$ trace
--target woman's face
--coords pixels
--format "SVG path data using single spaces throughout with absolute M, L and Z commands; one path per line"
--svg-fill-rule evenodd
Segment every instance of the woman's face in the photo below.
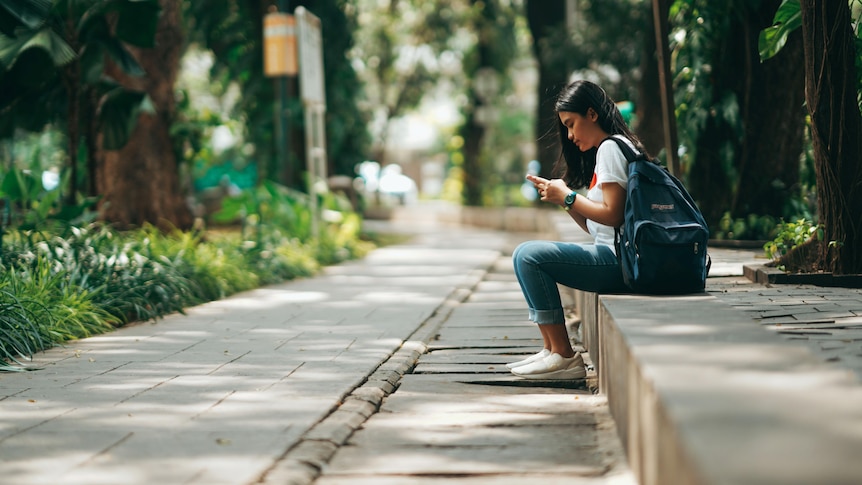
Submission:
M 567 129 L 567 138 L 577 146 L 580 151 L 585 152 L 592 148 L 597 146 L 605 137 L 604 133 L 598 125 L 597 120 L 597 115 L 591 107 L 585 115 L 573 112 L 562 111 L 558 113 L 561 122 Z

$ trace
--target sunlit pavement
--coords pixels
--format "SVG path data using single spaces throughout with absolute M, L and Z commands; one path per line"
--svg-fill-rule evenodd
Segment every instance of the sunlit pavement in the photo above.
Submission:
M 502 364 L 536 350 L 540 344 L 535 327 L 526 321 L 524 303 L 511 270 L 510 251 L 518 241 L 536 236 L 431 223 L 419 216 L 385 222 L 369 221 L 371 228 L 414 234 L 409 242 L 379 249 L 365 259 L 331 267 L 319 276 L 251 291 L 159 320 L 135 325 L 39 354 L 30 366 L 38 371 L 0 375 L 0 482 L 22 484 L 190 484 L 317 483 L 321 484 L 530 483 L 634 484 L 605 396 L 593 393 L 597 376 L 591 371 L 586 383 L 522 382 L 510 375 Z M 776 339 L 789 339 L 816 352 L 824 364 L 859 374 L 861 298 L 857 290 L 804 287 L 764 287 L 740 278 L 742 264 L 753 262 L 755 251 L 711 249 L 714 273 L 707 288 L 711 295 L 752 317 L 750 325 L 773 331 Z M 847 423 L 846 436 L 859 424 Z
M 472 287 L 498 258 L 505 239 L 496 233 L 452 229 L 422 234 L 411 243 L 382 248 L 365 259 L 332 267 L 320 276 L 255 290 L 190 309 L 186 315 L 172 315 L 159 321 L 128 326 L 109 334 L 78 341 L 39 354 L 31 364 L 32 372 L 0 374 L 0 482 L 22 484 L 147 484 L 162 483 L 240 484 L 258 482 L 274 464 L 319 422 L 331 414 L 386 360 L 459 289 Z
M 400 484 L 410 475 L 461 474 L 558 477 L 570 483 L 570 477 L 604 475 L 612 462 L 625 469 L 618 445 L 609 460 L 595 453 L 603 436 L 615 439 L 606 409 L 581 383 L 573 388 L 530 388 L 490 385 L 483 380 L 511 383 L 513 378 L 501 364 L 516 355 L 534 351 L 536 331 L 523 320 L 523 303 L 509 267 L 512 235 L 468 228 L 400 225 L 392 230 L 416 234 L 409 242 L 381 248 L 362 260 L 331 267 L 319 276 L 254 290 L 189 309 L 186 314 L 133 325 L 38 354 L 28 365 L 33 371 L 0 375 L 0 482 L 22 484 L 195 484 L 308 483 L 315 480 L 391 479 Z M 557 440 L 566 428 L 580 437 L 563 446 L 528 452 L 547 440 Z M 368 448 L 376 461 L 363 459 L 361 446 L 351 438 L 385 445 L 385 449 Z M 399 421 L 431 428 L 397 430 Z M 459 355 L 438 346 L 466 347 L 468 353 Z M 439 442 L 441 446 L 424 449 L 421 438 Z M 392 420 L 391 406 L 401 406 L 400 418 Z M 571 452 L 580 450 L 590 455 L 573 461 Z M 456 367 L 437 371 L 449 358 Z M 377 466 L 401 461 L 401 469 Z M 415 368 L 420 354 L 434 350 Z M 418 462 L 425 462 L 425 469 L 409 471 Z M 428 409 L 436 409 L 439 414 L 429 420 Z M 364 463 L 364 469 L 354 471 L 351 464 Z M 477 350 L 468 340 L 484 341 Z

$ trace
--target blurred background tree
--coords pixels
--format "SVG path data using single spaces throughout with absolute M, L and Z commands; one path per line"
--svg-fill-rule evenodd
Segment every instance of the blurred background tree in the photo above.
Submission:
M 225 93 L 231 85 L 236 85 L 240 94 L 231 113 L 225 113 L 227 118 L 241 119 L 246 129 L 245 136 L 254 151 L 253 155 L 264 177 L 291 186 L 302 186 L 301 177 L 285 181 L 282 168 L 276 166 L 274 131 L 276 99 L 276 82 L 263 76 L 263 17 L 270 8 L 285 3 L 290 13 L 300 4 L 320 18 L 322 23 L 324 72 L 327 106 L 327 148 L 330 174 L 354 174 L 354 166 L 367 158 L 370 140 L 367 114 L 356 107 L 363 97 L 363 86 L 346 54 L 353 46 L 357 28 L 358 9 L 353 2 L 342 0 L 319 0 L 280 2 L 269 0 L 229 0 L 221 2 L 183 2 L 190 44 L 213 53 L 211 79 Z M 289 164 L 304 168 L 303 115 L 295 78 L 290 83 L 289 123 L 291 127 Z
M 24 141 L 24 131 L 52 130 L 62 134 L 63 172 L 68 173 L 67 204 L 80 202 L 85 195 L 102 197 L 104 218 L 122 225 L 165 222 L 178 227 L 189 226 L 188 200 L 199 193 L 202 180 L 221 180 L 212 174 L 242 171 L 242 189 L 266 179 L 300 187 L 303 165 L 302 109 L 293 80 L 289 109 L 292 131 L 290 164 L 296 168 L 296 180 L 286 180 L 274 150 L 275 83 L 262 74 L 262 17 L 272 7 L 306 7 L 323 21 L 329 173 L 352 176 L 362 160 L 420 165 L 431 159 L 444 160 L 443 185 L 454 190 L 425 194 L 471 205 L 509 205 L 530 203 L 514 191 L 532 159 L 547 176 L 560 151 L 554 136 L 544 136 L 554 128 L 553 99 L 559 88 L 576 77 L 598 81 L 616 100 L 633 102 L 632 125 L 651 152 L 664 158 L 652 6 L 659 5 L 669 20 L 672 75 L 683 177 L 707 216 L 714 238 L 761 239 L 770 237 L 780 219 L 817 218 L 824 209 L 813 186 L 829 183 L 815 166 L 819 145 L 812 140 L 817 119 L 806 119 L 803 58 L 807 42 L 802 30 L 789 28 L 774 56 L 761 58 L 759 40 L 765 29 L 773 29 L 777 13 L 800 0 L 600 0 L 358 0 L 175 2 L 148 0 L 54 1 L 0 0 L 2 44 L 0 51 L 0 138 Z M 393 157 L 398 145 L 420 133 L 432 141 L 420 151 Z M 858 43 L 856 0 L 846 1 L 852 41 Z M 207 65 L 204 82 L 196 84 L 186 78 L 194 63 Z M 236 141 L 225 150 L 217 135 L 227 131 Z M 822 13 L 825 22 L 844 22 L 843 15 Z M 424 124 L 404 130 L 405 120 L 419 118 Z M 204 96 L 218 100 L 204 109 L 197 100 Z M 849 240 L 835 235 L 836 244 Z
M 114 190 L 115 184 L 125 184 L 113 175 L 104 176 L 104 159 L 116 156 L 111 153 L 125 146 L 135 129 L 139 117 L 153 120 L 149 87 L 160 84 L 168 99 L 173 99 L 171 78 L 155 80 L 149 86 L 122 84 L 119 77 L 129 80 L 143 78 L 145 71 L 132 52 L 136 45 L 143 53 L 154 47 L 154 37 L 161 14 L 158 2 L 145 0 L 137 1 L 109 0 L 97 1 L 62 0 L 53 3 L 8 1 L 4 7 L 7 12 L 19 12 L 11 18 L 23 19 L 22 25 L 11 29 L 5 28 L 0 43 L 0 63 L 4 68 L 0 76 L 0 137 L 12 138 L 17 130 L 40 131 L 48 126 L 61 128 L 66 134 L 67 151 L 62 169 L 69 172 L 66 205 L 74 205 L 80 202 L 81 185 L 85 195 L 102 195 L 105 220 L 121 226 L 145 222 L 164 223 L 179 227 L 189 227 L 191 222 L 186 205 L 176 181 L 175 160 L 156 149 L 157 156 L 145 175 L 120 190 Z M 133 166 L 137 161 L 122 157 L 108 168 Z M 162 129 L 169 128 L 170 111 L 162 115 Z M 146 137 L 150 130 L 146 128 L 136 132 Z M 171 16 L 165 16 L 162 25 L 170 21 Z M 170 73 L 170 64 L 162 66 Z
M 798 34 L 790 36 L 780 54 L 764 62 L 760 60 L 758 43 L 759 33 L 770 25 L 782 0 L 725 0 L 719 1 L 677 0 L 672 11 L 672 42 L 676 68 L 676 105 L 686 178 L 693 195 L 698 201 L 710 226 L 718 228 L 724 213 L 736 218 L 752 215 L 791 218 L 799 212 L 789 202 L 801 196 L 806 187 L 800 179 L 800 163 L 803 154 L 805 117 L 803 92 L 802 39 Z

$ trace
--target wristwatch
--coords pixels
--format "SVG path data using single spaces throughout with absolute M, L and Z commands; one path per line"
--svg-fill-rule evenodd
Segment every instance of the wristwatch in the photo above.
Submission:
M 564 200 L 564 206 L 567 211 L 570 210 L 571 207 L 575 200 L 577 193 L 573 191 L 567 195 Z

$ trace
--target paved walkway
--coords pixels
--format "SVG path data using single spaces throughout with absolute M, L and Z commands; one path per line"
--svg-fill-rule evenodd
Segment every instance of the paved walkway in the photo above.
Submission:
M 195 484 L 310 483 L 334 453 L 397 386 L 398 390 L 368 425 L 389 430 L 388 435 L 363 432 L 355 438 L 385 444 L 388 451 L 411 450 L 407 458 L 366 460 L 352 443 L 336 456 L 323 479 L 339 481 L 338 476 L 396 474 L 395 483 L 405 483 L 403 474 L 507 475 L 555 477 L 602 476 L 625 466 L 618 447 L 608 456 L 595 453 L 600 436 L 616 439 L 606 407 L 580 383 L 577 389 L 535 389 L 454 382 L 443 369 L 457 348 L 484 340 L 487 349 L 467 351 L 480 359 L 464 365 L 469 381 L 481 381 L 494 373 L 511 382 L 501 364 L 518 352 L 532 352 L 538 345 L 534 329 L 522 324 L 523 307 L 511 271 L 505 271 L 512 239 L 504 233 L 448 227 L 424 230 L 408 244 L 381 248 L 365 259 L 329 268 L 320 276 L 247 292 L 150 323 L 139 324 L 40 353 L 32 364 L 33 372 L 0 375 L 0 482 L 20 484 Z M 432 344 L 435 350 L 407 379 L 402 379 L 438 333 L 445 339 Z M 410 447 L 411 428 L 440 447 Z M 554 443 L 567 429 L 579 437 L 566 445 Z M 571 462 L 574 448 L 590 454 L 580 462 Z M 547 441 L 536 431 L 553 430 Z M 393 419 L 392 409 L 410 410 Z
M 527 236 L 464 228 L 424 227 L 410 243 L 379 249 L 365 259 L 332 267 L 320 276 L 248 292 L 151 323 L 134 325 L 39 354 L 33 363 L 40 371 L 0 375 L 0 482 L 20 484 L 229 484 L 277 483 L 362 484 L 485 483 L 501 484 L 539 481 L 544 483 L 633 484 L 603 397 L 592 393 L 584 383 L 527 384 L 512 377 L 501 364 L 516 355 L 532 353 L 539 344 L 534 327 L 524 323 L 524 304 L 510 267 L 509 250 Z M 731 305 L 745 307 L 779 338 L 806 338 L 801 344 L 819 346 L 826 361 L 855 370 L 862 339 L 856 333 L 862 298 L 856 290 L 808 288 L 766 288 L 731 275 L 710 281 L 709 290 Z M 715 271 L 732 275 L 751 254 L 715 251 Z

